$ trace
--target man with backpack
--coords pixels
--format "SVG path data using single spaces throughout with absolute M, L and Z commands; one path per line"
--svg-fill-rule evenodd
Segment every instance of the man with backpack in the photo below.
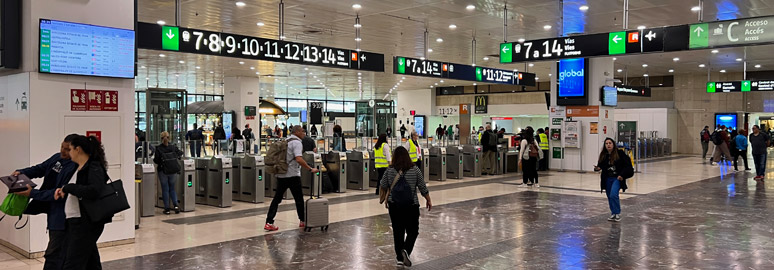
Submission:
M 280 228 L 273 224 L 278 208 L 287 189 L 290 189 L 292 195 L 295 201 L 297 212 L 300 222 L 299 227 L 304 228 L 304 205 L 301 181 L 301 166 L 305 169 L 310 170 L 313 174 L 318 172 L 319 170 L 308 165 L 304 160 L 302 154 L 303 146 L 301 141 L 305 136 L 305 132 L 301 126 L 297 125 L 292 127 L 291 134 L 286 140 L 275 143 L 271 145 L 266 157 L 265 162 L 267 166 L 267 172 L 275 174 L 277 178 L 277 187 L 275 195 L 272 201 L 268 212 L 264 229 L 268 231 L 276 231 Z
M 706 160 L 706 153 L 707 155 L 710 139 L 710 134 L 709 127 L 705 126 L 703 130 L 700 133 L 700 139 L 702 147 L 702 161 Z
M 731 156 L 729 148 L 729 142 L 730 138 L 726 127 L 721 125 L 721 132 L 716 132 L 710 135 L 712 141 L 715 145 L 715 149 L 713 155 L 711 165 L 715 165 L 721 161 L 721 154 L 725 157 L 726 161 L 730 160 Z
M 482 167 L 482 174 L 485 175 L 490 174 L 488 175 L 494 174 L 495 166 L 495 158 L 497 150 L 497 136 L 492 130 L 491 125 L 486 125 L 486 129 L 481 136 L 481 142 L 483 153 L 482 160 L 483 158 Z
M 199 129 L 197 124 L 195 122 L 193 125 L 193 129 L 188 131 L 186 135 L 185 134 L 185 138 L 190 144 L 190 149 L 191 157 L 201 157 L 201 152 L 203 141 L 203 135 L 202 130 Z

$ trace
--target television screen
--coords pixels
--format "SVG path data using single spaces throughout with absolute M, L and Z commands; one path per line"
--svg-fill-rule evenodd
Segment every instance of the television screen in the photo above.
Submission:
M 729 129 L 737 130 L 737 115 L 734 113 L 719 113 L 715 115 L 715 125 L 723 125 L 727 127 Z
M 425 125 L 424 120 L 425 122 L 425 117 L 420 115 L 415 115 L 414 118 L 414 123 L 415 131 L 420 138 L 423 138 L 425 135 Z
M 604 86 L 601 89 L 600 98 L 602 105 L 605 106 L 616 107 L 617 105 L 617 98 L 618 92 L 617 94 L 618 89 L 616 87 Z
M 69 22 L 41 19 L 39 31 L 40 36 L 39 45 L 39 73 L 50 73 L 122 78 L 135 78 L 135 32 L 131 30 L 121 29 Z
M 588 105 L 588 100 L 587 85 L 588 81 L 585 75 L 585 68 L 587 65 L 587 59 L 583 58 L 577 58 L 575 59 L 568 59 L 560 60 L 558 64 L 558 78 L 557 105 Z
M 305 123 L 307 122 L 307 112 L 306 110 L 302 110 L 301 112 L 300 110 L 300 122 Z

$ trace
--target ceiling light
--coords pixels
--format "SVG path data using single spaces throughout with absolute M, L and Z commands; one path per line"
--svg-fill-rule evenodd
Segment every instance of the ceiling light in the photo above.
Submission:
M 450 24 L 449 27 L 449 29 L 455 29 L 458 27 L 454 24 Z
M 434 85 L 438 85 L 438 83 L 434 83 Z
M 313 75 L 313 78 L 317 78 L 316 74 L 314 77 Z M 318 81 L 319 81 L 319 80 L 318 79 Z
M 518 69 L 514 69 L 513 71 L 516 72 L 518 72 Z
M 246 6 L 246 5 L 245 3 L 241 1 L 237 1 L 235 4 L 237 5 L 235 6 L 242 7 Z
M 211 86 L 214 86 L 214 83 L 210 83 Z
M 535 77 L 535 80 L 539 80 L 539 77 Z
M 363 40 L 359 37 L 357 37 L 356 36 L 355 41 L 361 41 Z
M 644 68 L 648 67 L 648 64 L 643 64 L 642 67 Z
M 363 26 L 361 24 L 357 23 L 353 25 L 355 26 L 353 27 L 357 28 L 361 28 Z
M 477 86 L 477 83 L 473 83 L 473 86 Z
M 433 49 L 432 48 L 428 48 L 428 52 L 433 52 Z
M 256 75 L 259 75 L 261 73 L 259 72 L 255 72 Z
M 726 70 L 721 70 L 718 72 L 722 73 L 726 73 Z
M 699 66 L 700 68 L 704 68 L 705 66 L 705 64 L 700 64 Z
M 743 59 L 741 58 L 737 58 L 736 61 L 739 62 L 743 61 Z
M 184 64 L 186 62 L 182 60 L 179 61 L 180 64 Z
M 552 77 L 552 74 L 548 74 L 549 77 Z
M 256 68 L 254 67 L 250 67 L 251 70 L 254 70 Z
M 699 6 L 695 6 L 691 8 L 691 11 L 696 12 L 700 11 L 701 9 L 701 7 Z
M 197 69 L 201 69 L 201 67 L 199 66 L 194 67 Z
M 527 65 L 530 67 L 534 67 L 534 65 L 535 64 L 531 63 Z
M 757 64 L 753 67 L 757 68 L 761 68 L 761 65 L 759 64 Z
M 352 7 L 354 9 L 360 9 L 363 7 L 359 4 L 353 4 Z
M 618 59 L 615 57 L 613 57 L 613 61 L 616 61 Z
M 618 69 L 617 72 L 620 73 L 624 71 L 622 69 Z
M 637 27 L 638 30 L 642 30 L 646 29 L 646 26 L 642 25 L 641 25 Z
M 670 73 L 674 73 L 674 69 L 669 69 L 668 72 Z
M 476 6 L 471 4 L 469 5 L 467 5 L 466 8 L 467 10 L 471 11 L 476 9 Z
M 179 74 L 175 74 L 176 77 L 179 77 Z
M 521 43 L 525 42 L 525 39 L 523 38 L 521 38 L 517 40 L 520 44 Z
M 204 80 L 201 80 L 200 83 L 204 83 Z
M 719 53 L 719 50 L 712 50 L 711 53 L 715 54 Z
M 642 75 L 645 77 L 649 77 L 649 75 L 647 74 Z
M 439 82 L 442 83 L 444 83 L 444 80 L 440 80 Z
M 420 57 L 420 60 L 425 60 L 425 57 Z
M 142 69 L 145 69 L 147 67 L 145 66 L 141 66 Z
M 680 58 L 676 57 L 672 59 L 674 60 L 672 61 L 676 62 L 680 60 Z
M 259 22 L 258 21 L 257 26 L 261 26 L 261 27 L 265 25 L 263 22 Z
M 542 27 L 546 30 L 549 30 L 553 27 L 550 25 L 546 25 Z
M 159 54 L 159 57 L 166 57 L 166 55 L 164 54 Z
M 240 61 L 239 64 L 242 65 L 246 62 Z
M 157 24 L 161 25 L 165 25 L 166 23 L 166 22 L 162 20 L 158 20 L 157 23 Z
M 586 11 L 590 8 L 586 5 L 583 5 L 578 8 L 582 11 Z
M 438 38 L 437 37 L 436 42 L 440 43 L 444 41 L 443 40 L 442 38 Z
M 286 39 L 286 36 L 282 35 L 280 36 L 280 40 L 282 40 Z
M 489 59 L 489 57 L 483 57 L 483 58 L 484 61 L 488 61 Z
M 214 71 L 210 71 L 209 73 L 212 74 L 214 74 Z

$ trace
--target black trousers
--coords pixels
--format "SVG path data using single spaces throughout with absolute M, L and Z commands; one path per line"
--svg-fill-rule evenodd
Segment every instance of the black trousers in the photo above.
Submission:
M 44 255 L 45 261 L 44 266 L 44 270 L 58 270 L 63 268 L 65 258 L 66 232 L 65 230 L 48 230 L 49 237 L 49 241 Z
M 396 254 L 396 259 L 402 262 L 402 256 L 401 251 L 405 250 L 410 256 L 412 252 L 419 232 L 419 218 L 420 214 L 418 205 L 411 206 L 402 208 L 390 203 L 388 210 L 392 225 L 394 240 L 394 247 Z
M 537 157 L 531 157 L 528 159 L 522 159 L 523 181 L 524 184 L 538 184 L 537 161 Z
M 380 186 L 381 180 L 382 179 L 384 174 L 388 168 L 386 167 L 384 168 L 376 168 L 377 170 L 378 177 L 376 189 L 375 195 L 379 195 Z
M 747 151 L 746 149 L 744 150 L 738 150 L 734 151 L 734 158 L 733 156 L 734 162 L 734 167 L 737 171 L 738 170 L 737 163 L 739 157 L 741 157 L 744 163 L 745 169 L 746 170 L 750 169 L 748 165 Z
M 283 201 L 283 196 L 289 188 L 295 201 L 298 217 L 300 221 L 304 221 L 304 206 L 303 195 L 300 176 L 295 177 L 285 178 L 277 178 L 277 187 L 276 192 L 270 206 L 268 214 L 266 219 L 266 223 L 273 224 L 279 205 Z
M 91 270 L 98 269 L 102 269 L 101 265 L 99 252 L 97 246 L 97 241 L 101 235 L 104 229 L 104 224 L 94 223 L 84 218 L 71 218 L 66 220 L 66 233 L 65 260 L 63 269 L 68 270 L 72 269 L 77 270 L 87 269 Z
M 543 154 L 543 160 L 542 158 L 539 162 L 539 170 L 542 171 L 547 171 L 549 167 L 548 160 L 549 162 L 549 150 L 542 150 Z

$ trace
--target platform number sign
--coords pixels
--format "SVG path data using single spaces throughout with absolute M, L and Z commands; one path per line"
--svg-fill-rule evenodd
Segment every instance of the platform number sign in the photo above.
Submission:
M 310 102 L 309 105 L 309 124 L 322 124 L 323 112 L 323 102 Z

